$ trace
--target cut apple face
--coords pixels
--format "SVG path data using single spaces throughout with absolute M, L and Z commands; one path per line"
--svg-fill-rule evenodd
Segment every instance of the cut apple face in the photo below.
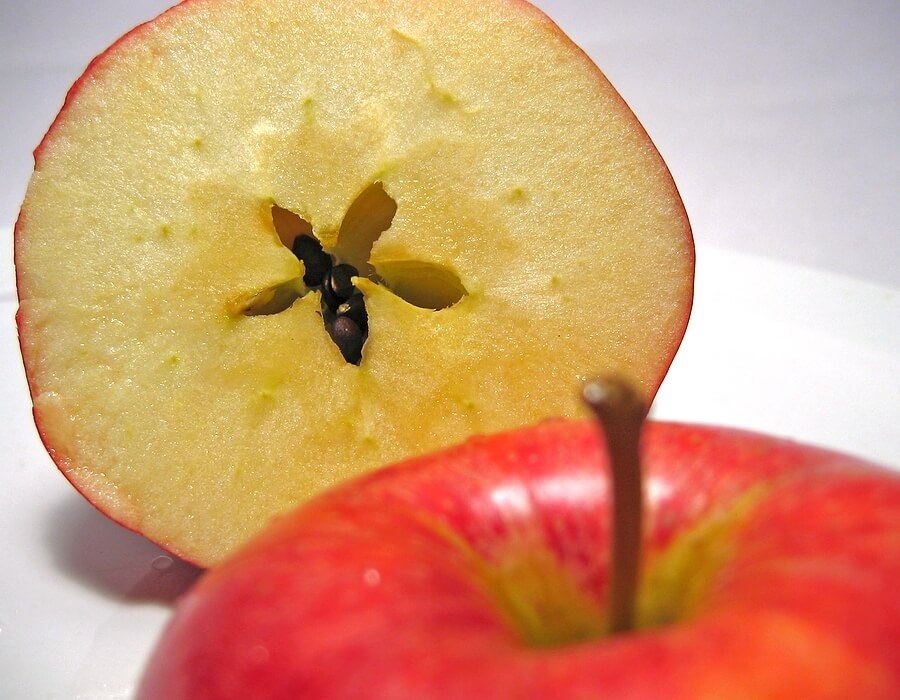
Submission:
M 212 565 L 277 515 L 346 477 L 483 434 L 559 416 L 582 415 L 577 385 L 596 371 L 613 371 L 629 377 L 652 399 L 683 336 L 691 305 L 694 257 L 689 223 L 671 177 L 643 128 L 596 66 L 544 14 L 520 0 L 352 3 L 282 0 L 184 2 L 124 37 L 88 66 L 35 155 L 36 165 L 15 233 L 20 339 L 39 431 L 51 455 L 68 479 L 104 513 L 197 564 Z

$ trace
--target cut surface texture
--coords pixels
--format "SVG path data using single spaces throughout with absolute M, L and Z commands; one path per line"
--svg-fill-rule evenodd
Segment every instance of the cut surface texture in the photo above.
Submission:
M 653 396 L 683 336 L 692 296 L 693 246 L 682 204 L 663 162 L 637 121 L 600 72 L 546 17 L 524 3 L 471 0 L 356 2 L 276 0 L 191 0 L 131 32 L 90 65 L 35 155 L 36 169 L 15 231 L 20 337 L 41 436 L 64 474 L 105 513 L 198 564 L 212 564 L 278 514 L 344 477 L 458 441 L 470 434 L 497 431 L 553 416 L 578 415 L 578 382 L 600 370 L 621 370 Z M 373 275 L 358 280 L 368 315 L 368 335 L 358 367 L 345 361 L 324 327 L 318 291 L 309 292 L 277 314 L 235 314 L 239 301 L 302 276 L 304 269 L 277 231 L 273 217 L 301 220 L 330 253 L 336 250 L 343 217 L 362 194 L 377 184 L 397 209 L 367 251 Z M 398 290 L 418 269 L 442 271 L 432 279 L 459 287 L 459 300 L 440 310 L 418 306 Z

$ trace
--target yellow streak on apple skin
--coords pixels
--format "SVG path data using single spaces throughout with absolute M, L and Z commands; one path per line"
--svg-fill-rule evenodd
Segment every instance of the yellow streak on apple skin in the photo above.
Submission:
M 651 557 L 645 564 L 637 600 L 637 628 L 643 628 L 666 625 L 689 616 L 702 602 L 715 576 L 721 575 L 730 556 L 734 529 L 739 527 L 750 516 L 755 505 L 763 499 L 770 487 L 759 485 L 742 494 L 736 501 L 719 511 L 706 515 L 692 527 L 678 534 L 675 540 L 662 553 Z
M 607 615 L 601 601 L 594 599 L 581 588 L 570 572 L 561 565 L 553 554 L 545 548 L 538 548 L 534 551 L 508 555 L 490 568 L 490 580 L 495 594 L 509 613 L 519 631 L 530 645 L 537 647 L 560 646 L 603 636 L 607 628 Z
M 585 589 L 570 565 L 563 564 L 540 539 L 539 533 L 528 532 L 512 538 L 501 547 L 493 562 L 482 566 L 494 594 L 508 612 L 513 623 L 527 642 L 535 646 L 555 646 L 603 637 L 609 634 L 606 601 Z M 636 628 L 642 629 L 667 625 L 689 617 L 700 603 L 717 576 L 726 571 L 734 529 L 739 528 L 765 494 L 766 487 L 757 487 L 747 492 L 720 511 L 707 515 L 693 526 L 680 533 L 663 553 L 649 552 L 637 599 Z
M 571 562 L 563 562 L 545 540 L 545 534 L 531 522 L 517 523 L 514 518 L 506 522 L 508 529 L 501 537 L 480 543 L 481 551 L 441 520 L 424 513 L 416 512 L 409 515 L 438 535 L 465 558 L 465 569 L 502 610 L 510 627 L 528 645 L 535 647 L 558 647 L 605 637 L 610 634 L 605 590 L 587 590 L 583 573 Z M 768 487 L 758 486 L 679 533 L 662 550 L 649 552 L 637 600 L 637 629 L 671 625 L 694 614 L 718 576 L 726 575 L 735 530 L 751 517 L 753 509 L 766 495 Z

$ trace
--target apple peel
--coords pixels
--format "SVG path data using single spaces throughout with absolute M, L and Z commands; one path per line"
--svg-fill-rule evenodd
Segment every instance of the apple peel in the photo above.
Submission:
M 610 557 L 608 464 L 594 424 L 553 421 L 528 429 L 484 438 L 357 479 L 319 497 L 274 524 L 222 566 L 210 571 L 181 602 L 149 664 L 140 698 L 419 697 L 664 697 L 682 700 L 701 698 L 893 698 L 900 692 L 900 607 L 893 592 L 900 573 L 900 475 L 863 461 L 813 447 L 736 430 L 649 422 L 642 440 L 647 489 L 643 566 L 647 574 L 639 594 L 637 630 L 609 637 L 602 621 Z M 588 634 L 578 625 L 548 640 L 518 616 L 524 606 L 510 603 L 510 588 L 533 611 L 567 610 L 572 620 L 585 611 L 598 623 Z

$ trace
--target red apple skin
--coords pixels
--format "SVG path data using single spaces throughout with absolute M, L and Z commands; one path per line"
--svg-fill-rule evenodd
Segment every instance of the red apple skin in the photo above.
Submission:
M 487 581 L 510 556 L 548 552 L 579 587 L 603 606 L 609 546 L 607 465 L 601 439 L 592 423 L 556 421 L 505 434 L 473 439 L 461 446 L 376 472 L 327 493 L 275 523 L 223 565 L 209 572 L 181 602 L 147 668 L 139 698 L 555 698 L 805 698 L 899 698 L 900 682 L 900 474 L 840 454 L 741 431 L 660 423 L 649 424 L 643 437 L 647 502 L 644 561 L 653 561 L 682 531 L 758 487 L 748 513 L 728 532 L 728 557 L 716 566 L 695 606 L 676 622 L 627 634 L 541 648 L 527 644 Z

